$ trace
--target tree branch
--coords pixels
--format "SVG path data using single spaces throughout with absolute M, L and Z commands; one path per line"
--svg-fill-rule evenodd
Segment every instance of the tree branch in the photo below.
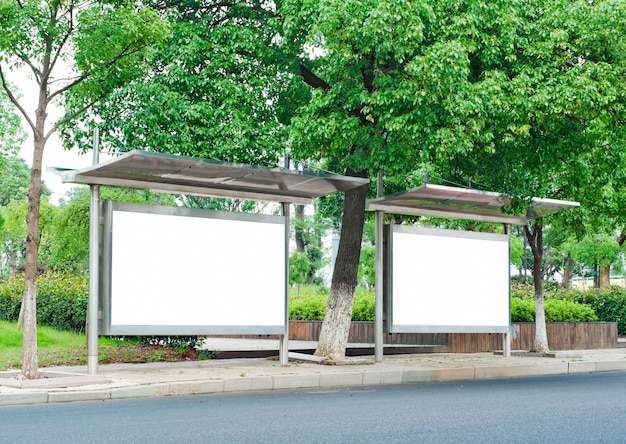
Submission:
M 314 88 L 321 89 L 326 92 L 330 89 L 330 85 L 314 74 L 310 70 L 303 65 L 305 64 L 300 63 L 300 72 L 302 76 L 304 81 L 310 86 Z
M 374 84 L 375 74 L 374 76 L 375 53 L 375 49 L 372 49 L 369 55 L 365 58 L 369 63 L 367 68 L 361 68 L 361 71 L 363 79 L 364 85 L 367 90 L 370 94 L 374 92 L 375 88 Z
M 61 126 L 71 121 L 81 114 L 85 112 L 90 108 L 96 103 L 104 97 L 104 94 L 103 94 L 82 107 L 70 115 L 62 118 L 56 121 L 43 138 L 46 140 Z
M 0 67 L 0 79 L 2 83 L 3 88 L 7 94 L 11 102 L 17 107 L 21 114 L 22 114 L 34 133 L 35 129 L 35 125 L 34 124 L 28 115 L 26 111 L 21 105 L 17 99 L 9 88 L 5 78 L 5 77 L 1 64 Z

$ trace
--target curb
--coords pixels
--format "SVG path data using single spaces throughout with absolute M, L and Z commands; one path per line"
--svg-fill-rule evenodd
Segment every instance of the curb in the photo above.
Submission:
M 297 389 L 309 389 L 420 383 L 496 379 L 618 371 L 626 371 L 626 361 L 599 361 L 597 362 L 564 362 L 535 365 L 519 365 L 430 369 L 372 370 L 342 372 L 294 374 L 216 379 L 152 383 L 121 387 L 111 387 L 90 389 L 85 387 L 82 391 L 76 387 L 69 387 L 63 390 L 55 389 L 28 389 L 7 393 L 0 393 L 0 406 L 21 405 L 83 401 L 100 401 L 112 399 L 122 399 L 240 392 Z

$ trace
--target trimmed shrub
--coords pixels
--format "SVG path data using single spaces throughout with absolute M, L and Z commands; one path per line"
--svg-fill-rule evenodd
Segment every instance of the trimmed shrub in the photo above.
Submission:
M 362 293 L 356 295 L 354 301 L 352 317 L 352 321 L 375 321 L 375 299 L 374 294 Z
M 535 304 L 534 300 L 525 298 L 525 299 L 515 298 L 511 298 L 511 322 L 534 322 L 535 318 Z
M 17 321 L 24 292 L 24 284 L 22 275 L 13 276 L 0 285 L 0 319 L 7 321 Z
M 312 296 L 297 298 L 291 298 L 289 305 L 289 320 L 323 320 L 328 299 L 328 296 L 316 295 Z
M 604 289 L 592 289 L 584 291 L 570 291 L 561 297 L 565 299 L 581 303 L 587 304 L 594 310 L 600 321 L 605 322 L 616 322 L 618 327 L 618 333 L 622 335 L 626 334 L 626 289 L 616 286 L 612 286 Z
M 48 271 L 37 278 L 37 324 L 50 326 L 60 330 L 81 332 L 85 331 L 85 323 L 89 289 L 88 278 L 65 272 Z M 24 280 L 23 275 L 15 275 L 0 286 L 0 319 L 11 321 L 17 321 L 24 290 Z
M 545 299 L 545 310 L 546 322 L 597 322 L 599 319 L 591 306 L 567 300 L 551 299 Z M 534 322 L 536 310 L 534 299 L 524 298 L 525 299 L 511 298 L 511 318 L 512 322 Z
M 316 320 L 320 321 L 324 319 L 328 297 L 327 295 L 322 295 L 318 294 L 316 295 L 301 297 L 291 297 L 289 303 L 289 320 L 307 320 L 311 321 Z M 352 321 L 373 321 L 375 314 L 375 300 L 373 291 L 364 291 L 357 289 L 353 306 Z

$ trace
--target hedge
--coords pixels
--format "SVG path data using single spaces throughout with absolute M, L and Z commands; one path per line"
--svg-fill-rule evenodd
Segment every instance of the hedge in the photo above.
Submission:
M 64 272 L 57 272 L 51 271 L 43 274 L 37 278 L 37 324 L 50 326 L 60 330 L 81 332 L 85 332 L 85 325 L 89 287 L 87 278 Z M 11 321 L 17 321 L 24 291 L 24 275 L 15 275 L 0 285 L 0 319 Z
M 568 300 L 550 299 L 545 299 L 545 310 L 546 322 L 597 322 L 599 319 L 593 309 L 587 304 L 583 304 Z M 511 322 L 535 322 L 535 299 L 526 298 L 522 299 L 514 297 L 511 300 Z
M 291 297 L 289 303 L 289 320 L 324 320 L 328 296 L 319 294 L 305 297 Z M 357 291 L 353 306 L 352 321 L 374 321 L 375 315 L 375 299 L 372 291 Z
M 602 289 L 594 289 L 583 291 L 570 291 L 558 297 L 581 303 L 587 304 L 594 310 L 600 321 L 605 322 L 617 322 L 618 333 L 622 335 L 626 334 L 626 289 L 616 286 L 612 286 Z

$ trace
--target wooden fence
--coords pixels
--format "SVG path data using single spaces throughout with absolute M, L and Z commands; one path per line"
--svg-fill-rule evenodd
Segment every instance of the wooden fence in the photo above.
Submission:
M 626 344 L 618 342 L 617 323 L 547 323 L 548 342 L 551 350 L 567 350 L 600 349 L 625 347 Z M 395 334 L 385 333 L 383 342 L 387 344 L 402 345 L 435 346 L 436 351 L 456 353 L 489 352 L 502 349 L 503 341 L 503 334 L 449 333 L 430 334 L 412 333 L 399 333 Z M 535 329 L 535 323 L 514 323 L 511 341 L 511 350 L 531 350 L 534 341 Z M 321 321 L 290 321 L 290 340 L 317 341 L 319 337 Z M 352 322 L 350 330 L 348 342 L 353 343 L 374 343 L 374 322 Z

